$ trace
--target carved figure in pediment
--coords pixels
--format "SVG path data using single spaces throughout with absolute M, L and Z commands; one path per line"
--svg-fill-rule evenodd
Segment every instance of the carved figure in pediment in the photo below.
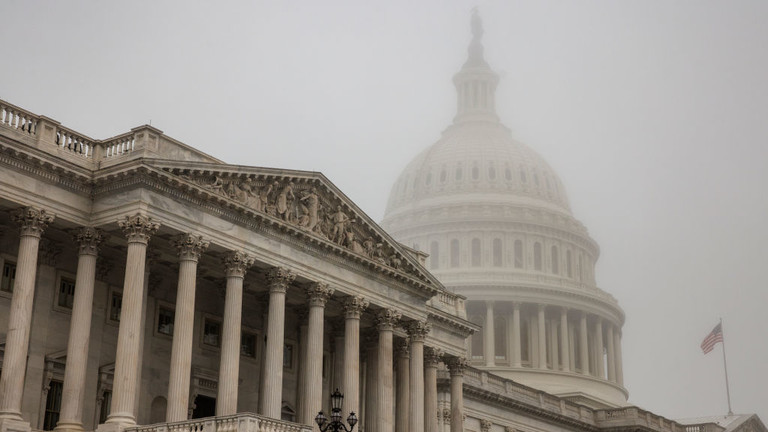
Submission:
M 265 185 L 259 192 L 258 199 L 258 203 L 256 207 L 256 210 L 270 214 L 272 212 L 268 211 L 268 207 L 270 207 L 270 203 L 273 191 L 275 189 L 279 186 L 279 182 L 273 182 L 275 183 Z
M 248 178 L 238 186 L 240 191 L 238 200 L 243 202 L 249 207 L 253 208 L 257 208 L 258 202 L 258 196 L 255 191 L 255 186 L 251 178 Z
M 365 253 L 369 258 L 373 258 L 374 248 L 374 243 L 372 239 L 368 238 L 363 242 L 363 246 Z
M 212 190 L 216 192 L 221 193 L 224 186 L 224 182 L 222 178 L 218 176 L 214 175 L 214 179 L 213 183 L 209 184 L 208 187 Z
M 300 199 L 301 206 L 306 209 L 306 214 L 308 218 L 306 226 L 307 230 L 313 231 L 318 223 L 319 198 L 315 187 L 313 187 L 308 191 L 304 190 Z
M 382 264 L 386 264 L 386 260 L 383 251 L 383 244 L 381 243 L 377 243 L 374 248 L 372 254 L 372 259 L 381 263 Z
M 345 239 L 346 226 L 352 221 L 342 210 L 341 206 L 337 206 L 336 212 L 331 215 L 331 220 L 333 227 L 330 236 L 330 240 L 338 244 L 342 245 Z
M 365 254 L 364 248 L 361 243 L 357 239 L 355 233 L 351 230 L 346 231 L 346 246 L 351 250 L 356 253 L 361 254 Z
M 400 257 L 395 253 L 393 253 L 389 258 L 389 262 L 390 266 L 396 269 L 400 268 L 402 264 L 402 261 Z
M 277 213 L 283 220 L 288 221 L 291 215 L 290 209 L 295 197 L 293 193 L 293 182 L 289 182 L 280 192 L 277 197 L 276 201 L 276 205 Z

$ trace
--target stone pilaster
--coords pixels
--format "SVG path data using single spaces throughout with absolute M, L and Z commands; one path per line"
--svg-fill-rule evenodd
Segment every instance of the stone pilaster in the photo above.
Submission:
M 463 375 L 467 365 L 467 359 L 460 357 L 454 357 L 448 360 L 447 366 L 450 372 L 451 380 L 450 388 L 451 396 L 451 407 L 450 432 L 464 432 L 464 414 L 463 391 Z
M 393 396 L 393 335 L 394 327 L 399 321 L 401 317 L 400 313 L 392 309 L 386 309 L 381 311 L 377 315 L 377 326 L 379 333 L 378 339 L 377 362 L 377 400 L 378 404 L 377 411 L 377 421 L 376 432 L 394 432 L 393 415 L 394 415 Z
M 241 334 L 243 283 L 246 272 L 252 266 L 254 259 L 246 253 L 239 251 L 230 251 L 223 258 L 222 263 L 224 267 L 226 281 L 225 304 L 222 331 L 221 358 L 220 362 L 218 388 L 216 407 L 216 416 L 232 415 L 237 412 Z
M 397 392 L 395 418 L 395 432 L 408 432 L 410 403 L 410 360 L 409 341 L 406 339 L 400 339 L 396 346 L 397 370 Z
M 343 419 L 347 418 L 351 412 L 359 413 L 360 405 L 360 360 L 359 356 L 360 348 L 360 320 L 362 312 L 368 307 L 369 302 L 360 296 L 350 296 L 344 300 L 345 322 L 344 355 L 344 372 L 343 387 L 342 391 L 345 396 L 343 410 Z
M 411 394 L 409 416 L 409 432 L 419 432 L 424 431 L 424 342 L 431 329 L 431 325 L 425 321 L 411 321 L 406 328 L 410 341 L 410 384 Z
M 294 272 L 284 268 L 276 267 L 268 272 L 267 277 L 269 288 L 269 309 L 267 331 L 264 383 L 261 399 L 262 403 L 262 414 L 274 419 L 281 419 L 283 364 L 285 314 L 285 299 L 288 286 L 292 283 L 296 276 Z
M 303 397 L 304 401 L 301 412 L 299 412 L 299 422 L 311 426 L 315 415 L 322 407 L 322 368 L 324 324 L 324 312 L 326 303 L 334 291 L 326 283 L 311 283 L 306 289 L 308 304 L 308 319 L 306 356 L 303 362 L 306 375 L 299 397 Z
M 424 370 L 425 391 L 425 398 L 424 402 L 425 410 L 425 421 L 424 432 L 438 432 L 438 423 L 437 418 L 438 414 L 437 385 L 437 370 L 442 357 L 442 352 L 438 349 L 430 347 L 425 347 L 424 360 L 425 372 Z
M 140 214 L 128 216 L 118 222 L 128 242 L 124 285 L 116 354 L 116 359 L 111 408 L 107 423 L 117 425 L 118 427 L 136 424 L 135 415 L 136 404 L 139 392 L 138 385 L 140 343 L 142 339 L 140 334 L 142 321 L 146 253 L 149 240 L 160 226 L 150 217 Z
M 189 234 L 182 234 L 172 242 L 179 256 L 179 270 L 173 336 L 166 418 L 166 422 L 175 422 L 187 419 L 191 371 L 192 344 L 193 338 L 197 264 L 202 253 L 210 244 L 200 236 Z
M 99 248 L 104 236 L 101 230 L 91 227 L 84 227 L 74 231 L 73 236 L 79 247 L 78 261 L 71 321 L 67 349 L 67 359 L 63 385 L 60 418 L 55 430 L 62 431 L 83 431 L 83 424 L 82 420 L 91 325 L 93 299 L 96 271 L 96 265 Z
M 20 239 L 17 260 L 17 267 L 8 323 L 2 373 L 0 377 L 0 427 L 19 427 L 29 430 L 29 424 L 15 424 L 23 421 L 21 414 L 21 406 L 31 326 L 39 245 L 42 234 L 49 224 L 53 222 L 55 216 L 43 210 L 29 207 L 17 211 L 11 216 L 20 226 Z

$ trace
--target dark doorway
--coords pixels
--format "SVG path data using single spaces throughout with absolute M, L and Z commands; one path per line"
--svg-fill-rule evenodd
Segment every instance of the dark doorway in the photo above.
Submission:
M 195 400 L 195 408 L 193 412 L 192 418 L 194 419 L 206 417 L 210 417 L 215 416 L 216 399 L 212 397 L 202 396 L 204 395 L 198 395 Z

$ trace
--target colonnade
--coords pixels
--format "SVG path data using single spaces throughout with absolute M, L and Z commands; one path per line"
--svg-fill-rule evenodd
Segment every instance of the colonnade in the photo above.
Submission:
M 545 370 L 554 370 L 577 373 L 597 377 L 623 386 L 623 373 L 621 349 L 621 331 L 618 325 L 599 316 L 565 307 L 540 304 L 490 300 L 473 302 L 477 312 L 482 318 L 482 331 L 472 339 L 474 343 L 482 342 L 482 352 L 477 346 L 469 348 L 473 361 L 481 362 L 486 367 L 508 366 L 514 368 L 527 367 Z M 503 342 L 503 347 L 496 347 L 498 341 Z
M 360 413 L 360 322 L 363 313 L 374 313 L 377 333 L 374 354 L 368 362 L 375 365 L 375 389 L 366 400 L 368 411 L 367 432 L 437 432 L 437 365 L 443 359 L 451 372 L 452 416 L 463 419 L 462 384 L 466 358 L 441 356 L 440 351 L 424 345 L 432 326 L 425 321 L 404 319 L 399 312 L 388 308 L 369 309 L 369 303 L 364 297 L 351 295 L 342 298 L 344 310 L 343 338 L 337 338 L 336 345 L 343 353 L 339 358 L 340 386 L 344 393 L 344 419 L 352 412 Z M 135 413 L 138 402 L 142 345 L 142 323 L 146 305 L 144 278 L 148 243 L 160 226 L 152 218 L 137 214 L 117 221 L 127 241 L 122 307 L 119 324 L 110 415 L 100 430 L 118 430 L 136 423 Z M 27 208 L 14 216 L 22 228 L 2 374 L 0 378 L 0 420 L 22 422 L 21 406 L 33 304 L 38 247 L 42 233 L 54 217 L 43 210 Z M 83 227 L 73 233 L 79 247 L 75 294 L 69 336 L 60 418 L 56 429 L 62 431 L 83 431 L 82 419 L 97 256 L 105 234 L 97 228 Z M 166 415 L 167 422 L 187 420 L 189 406 L 197 263 L 210 243 L 198 235 L 188 233 L 179 235 L 172 243 L 179 257 L 178 280 Z M 216 416 L 236 414 L 239 380 L 240 338 L 244 276 L 255 260 L 243 251 L 229 251 L 222 261 L 226 284 Z M 260 393 L 260 414 L 277 419 L 281 418 L 286 292 L 297 275 L 289 269 L 277 267 L 268 270 L 269 307 L 263 377 Z M 303 350 L 301 387 L 298 396 L 298 422 L 311 425 L 322 404 L 322 369 L 325 305 L 335 291 L 323 282 L 313 282 L 305 288 L 308 308 L 306 345 Z M 396 349 L 393 334 L 397 325 L 404 328 L 409 338 Z M 462 431 L 462 421 L 453 421 L 452 432 Z M 396 360 L 398 376 L 393 375 Z

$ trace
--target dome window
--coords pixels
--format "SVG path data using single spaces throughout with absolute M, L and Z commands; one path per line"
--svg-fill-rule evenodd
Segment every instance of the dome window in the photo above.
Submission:
M 507 337 L 507 329 L 508 327 L 506 319 L 502 316 L 499 316 L 494 318 L 494 330 L 495 360 L 506 360 L 507 349 L 506 345 Z
M 472 179 L 474 180 L 478 180 L 479 178 L 479 170 L 478 166 L 474 165 L 472 169 Z
M 472 261 L 472 266 L 477 267 L 481 266 L 482 257 L 481 246 L 481 240 L 475 237 L 472 241 L 472 253 L 471 257 Z
M 483 340 L 484 336 L 482 330 L 474 333 L 471 337 L 470 346 L 471 356 L 473 360 L 478 359 L 482 359 L 484 354 Z M 473 315 L 470 320 L 474 324 L 480 326 L 482 329 L 483 323 L 483 317 L 479 315 Z
M 552 264 L 551 262 L 552 273 L 555 274 L 559 274 L 559 255 L 557 246 L 552 246 L 551 249 L 551 258 Z
M 440 174 L 440 181 L 441 183 L 445 183 L 447 175 L 445 168 L 446 167 L 443 167 Z
M 501 239 L 497 238 L 493 240 L 493 267 L 502 267 L 502 243 Z
M 431 184 L 432 178 L 432 174 L 431 172 L 427 174 L 425 181 L 425 185 L 428 186 Z
M 543 267 L 542 264 L 542 248 L 540 243 L 536 242 L 535 244 L 534 242 L 534 269 L 538 271 L 541 271 Z
M 536 172 L 534 172 L 533 175 L 534 182 L 536 186 L 539 186 L 539 180 L 538 176 Z
M 505 172 L 505 178 L 507 181 L 511 181 L 512 177 L 512 173 L 510 168 L 508 167 L 506 167 Z
M 459 267 L 460 263 L 460 257 L 459 242 L 457 239 L 453 239 L 450 244 L 450 267 Z
M 515 240 L 514 245 L 514 267 L 519 269 L 523 268 L 524 259 L 523 258 L 523 245 L 521 240 Z
M 457 181 L 461 181 L 462 179 L 462 169 L 461 165 L 458 165 L 455 174 L 455 180 Z
M 527 177 L 525 172 L 522 168 L 520 172 L 521 181 L 523 184 L 527 183 Z
M 490 180 L 495 180 L 496 174 L 495 169 L 493 165 L 492 164 L 489 168 L 488 175 Z

